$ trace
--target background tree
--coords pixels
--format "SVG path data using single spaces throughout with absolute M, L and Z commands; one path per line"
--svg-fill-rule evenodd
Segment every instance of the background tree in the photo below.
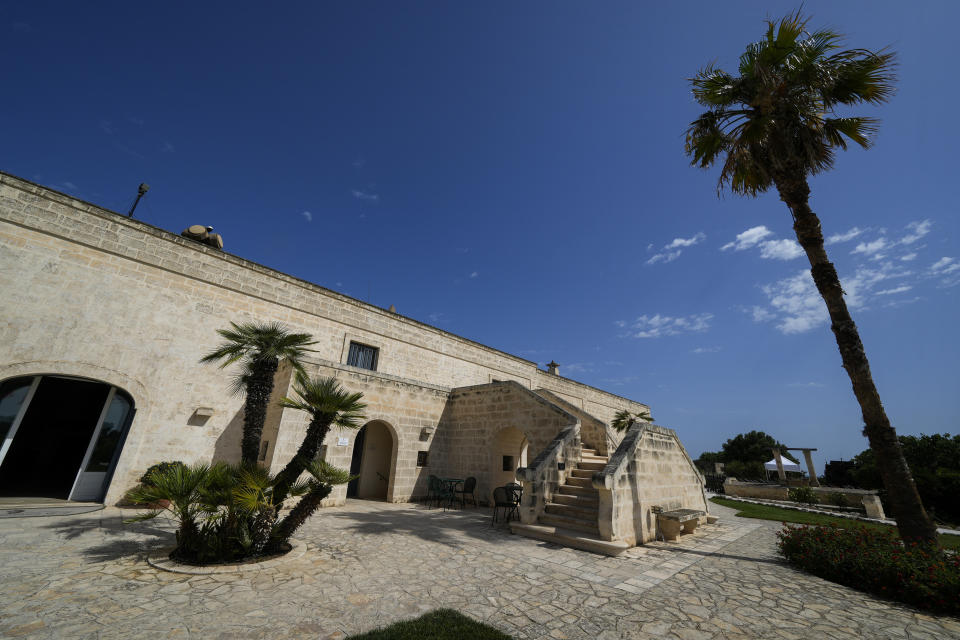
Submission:
M 787 453 L 785 445 L 779 442 L 772 436 L 762 431 L 754 430 L 747 433 L 739 434 L 725 442 L 720 453 L 720 461 L 724 463 L 726 475 L 744 479 L 765 479 L 766 473 L 764 466 L 773 456 L 772 449 L 776 448 L 786 460 L 796 463 L 792 456 Z
M 234 381 L 233 390 L 237 393 L 245 393 L 243 432 L 241 448 L 241 459 L 244 463 L 256 464 L 269 400 L 274 386 L 274 377 L 281 362 L 289 362 L 298 373 L 303 370 L 301 360 L 311 350 L 307 348 L 315 343 L 309 333 L 291 333 L 283 324 L 250 322 L 238 324 L 231 321 L 231 328 L 216 331 L 226 341 L 201 359 L 202 363 L 219 362 L 221 368 L 240 361 L 241 369 Z
M 707 109 L 687 130 L 686 151 L 695 166 L 705 168 L 724 157 L 717 190 L 728 186 L 734 193 L 756 196 L 774 186 L 792 214 L 795 233 L 810 262 L 813 281 L 825 302 L 841 357 L 862 412 L 865 434 L 876 456 L 902 538 L 938 543 L 935 527 L 922 505 L 895 432 L 883 408 L 856 325 L 849 314 L 837 272 L 826 255 L 820 221 L 809 205 L 808 177 L 833 167 L 836 149 L 846 149 L 849 141 L 868 148 L 878 123 L 873 117 L 837 117 L 836 110 L 840 105 L 881 104 L 892 95 L 894 54 L 886 51 L 873 52 L 864 49 L 840 50 L 841 36 L 830 30 L 806 31 L 807 20 L 797 13 L 775 22 L 769 21 L 765 38 L 748 46 L 739 61 L 738 77 L 712 66 L 701 69 L 692 80 L 694 98 Z

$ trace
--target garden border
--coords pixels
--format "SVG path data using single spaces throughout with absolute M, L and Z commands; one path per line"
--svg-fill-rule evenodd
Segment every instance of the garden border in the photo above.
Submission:
M 163 571 L 183 574 L 200 575 L 236 573 L 265 569 L 302 557 L 306 551 L 306 542 L 291 538 L 288 542 L 292 545 L 291 550 L 283 555 L 275 555 L 264 560 L 259 560 L 225 564 L 200 566 L 182 563 L 169 558 L 169 554 L 175 547 L 168 547 L 148 555 L 147 562 L 150 566 Z

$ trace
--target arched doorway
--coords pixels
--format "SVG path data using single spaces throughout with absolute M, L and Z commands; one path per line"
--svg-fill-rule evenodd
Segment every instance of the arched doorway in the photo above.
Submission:
M 493 439 L 491 446 L 491 483 L 490 487 L 491 497 L 493 488 L 510 483 L 519 482 L 516 478 L 516 469 L 527 466 L 527 459 L 529 444 L 525 434 L 520 430 L 514 427 L 507 427 L 500 430 Z
M 125 391 L 106 383 L 86 379 L 48 375 L 10 378 L 0 384 L 0 496 L 36 497 L 99 502 L 104 496 L 135 411 L 133 400 Z
M 355 438 L 351 462 L 350 473 L 359 477 L 348 484 L 347 497 L 352 498 L 387 499 L 390 486 L 392 461 L 394 456 L 395 440 L 390 428 L 383 421 L 372 421 L 362 427 Z

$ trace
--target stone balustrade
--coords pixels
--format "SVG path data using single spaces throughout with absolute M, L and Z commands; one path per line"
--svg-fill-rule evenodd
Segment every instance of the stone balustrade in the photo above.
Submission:
M 535 524 L 546 506 L 561 485 L 565 483 L 567 470 L 580 461 L 582 445 L 580 431 L 580 421 L 578 420 L 566 428 L 561 430 L 545 449 L 541 452 L 529 466 L 517 469 L 516 478 L 525 484 L 519 512 L 521 521 L 525 524 Z

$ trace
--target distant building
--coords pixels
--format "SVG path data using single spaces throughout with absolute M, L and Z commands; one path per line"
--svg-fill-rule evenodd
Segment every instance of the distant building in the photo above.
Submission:
M 324 446 L 324 458 L 361 476 L 351 487 L 337 487 L 327 503 L 342 504 L 348 495 L 402 502 L 427 494 L 428 475 L 477 478 L 479 498 L 488 500 L 493 488 L 519 479 L 524 483 L 523 522 L 575 527 L 579 522 L 601 539 L 640 542 L 654 537 L 650 506 L 705 508 L 701 479 L 673 430 L 651 425 L 640 427 L 609 465 L 606 460 L 621 444 L 621 436 L 608 426 L 617 410 L 646 411 L 648 406 L 540 369 L 535 363 L 262 266 L 223 251 L 0 172 L 0 435 L 0 493 L 116 503 L 150 465 L 160 461 L 239 460 L 243 399 L 228 394 L 229 373 L 198 363 L 230 321 L 278 321 L 319 341 L 306 366 L 312 375 L 336 376 L 348 390 L 363 392 L 368 422 L 359 431 L 331 433 Z M 273 404 L 268 412 L 261 453 L 261 462 L 276 471 L 293 455 L 307 427 L 305 414 Z M 278 371 L 274 400 L 291 393 L 291 371 Z

